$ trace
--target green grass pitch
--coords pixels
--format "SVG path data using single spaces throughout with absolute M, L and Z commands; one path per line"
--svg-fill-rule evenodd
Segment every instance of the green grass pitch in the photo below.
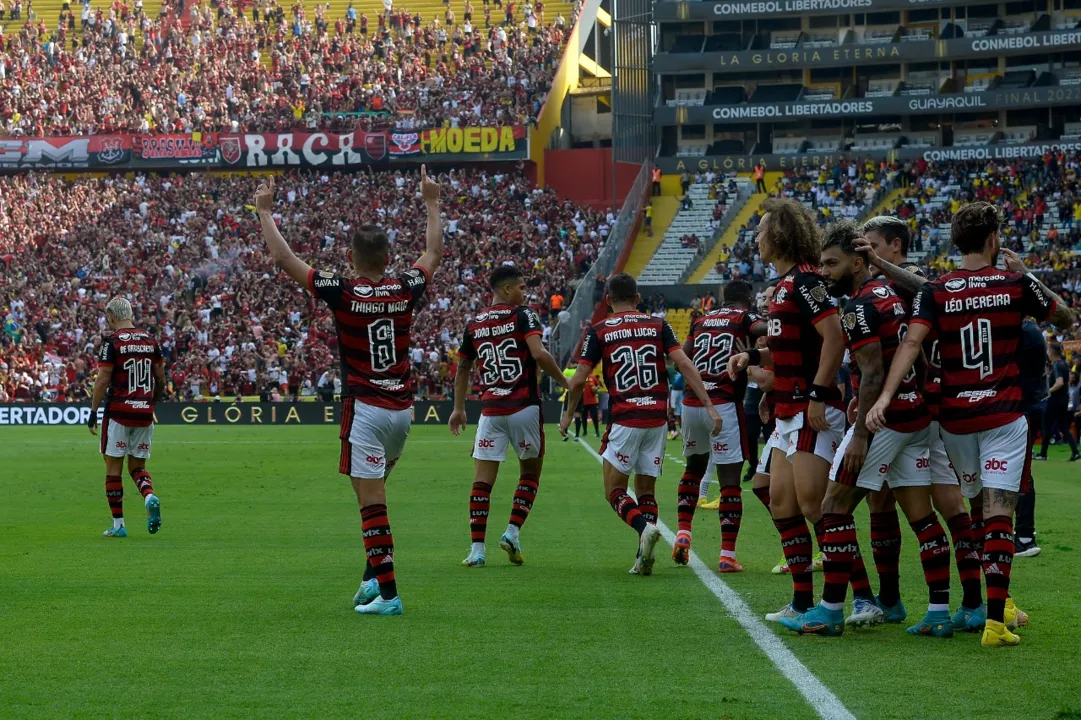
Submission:
M 472 479 L 471 438 L 454 438 L 442 427 L 416 427 L 387 488 L 405 616 L 369 619 L 351 611 L 364 562 L 358 512 L 347 480 L 336 474 L 338 446 L 335 427 L 220 428 L 159 426 L 150 467 L 163 506 L 163 531 L 148 537 L 138 492 L 125 476 L 125 495 L 130 537 L 119 541 L 100 537 L 110 523 L 96 441 L 82 428 L 4 428 L 0 452 L 0 718 L 253 718 L 370 716 L 384 718 L 808 718 L 815 712 L 691 571 L 674 567 L 664 546 L 653 578 L 629 576 L 636 540 L 606 504 L 596 457 L 574 443 L 560 444 L 552 427 L 537 504 L 522 534 L 526 565 L 512 568 L 496 545 L 510 509 L 517 463 L 508 465 L 494 491 L 486 568 L 474 570 L 459 565 L 468 550 L 467 501 Z M 1018 649 L 984 650 L 972 634 L 946 641 L 910 637 L 894 625 L 832 638 L 782 636 L 787 647 L 858 718 L 995 718 L 1032 720 L 1081 717 L 1079 666 L 1081 468 L 1057 452 L 1037 468 L 1040 557 L 1015 560 L 1013 594 L 1033 619 Z M 769 574 L 779 555 L 778 540 L 765 512 L 748 489 L 739 555 L 748 572 L 723 578 L 758 615 L 778 608 L 791 596 L 789 579 Z M 926 599 L 913 536 L 905 530 L 901 588 L 911 616 L 922 614 Z M 715 564 L 720 532 L 715 512 L 697 512 L 694 549 L 708 565 Z M 657 489 L 663 520 L 674 528 L 677 464 L 669 462 Z M 856 517 L 868 548 L 866 509 Z

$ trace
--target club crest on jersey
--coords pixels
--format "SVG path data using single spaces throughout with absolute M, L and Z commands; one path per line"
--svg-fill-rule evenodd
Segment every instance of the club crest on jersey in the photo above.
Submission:
M 783 303 L 787 295 L 787 288 L 783 287 L 776 291 L 774 298 L 774 302 L 779 303 Z
M 873 294 L 880 298 L 885 298 L 889 297 L 893 294 L 889 287 L 883 286 L 878 286 L 872 289 Z
M 826 301 L 827 294 L 824 286 L 820 285 L 815 285 L 817 286 L 812 287 L 810 292 L 812 296 L 817 302 L 822 303 Z
M 945 282 L 944 287 L 951 292 L 959 292 L 963 290 L 967 287 L 967 281 L 963 278 L 955 278 Z
M 853 330 L 856 325 L 856 317 L 855 313 L 846 313 L 843 317 L 843 321 L 844 327 L 848 330 Z

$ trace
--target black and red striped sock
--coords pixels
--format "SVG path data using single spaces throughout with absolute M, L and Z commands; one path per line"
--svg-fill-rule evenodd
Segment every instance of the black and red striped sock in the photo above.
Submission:
M 884 606 L 895 606 L 900 601 L 899 588 L 899 560 L 902 542 L 899 521 L 895 510 L 882 513 L 871 513 L 871 537 L 872 553 L 880 583 L 879 598 Z
M 816 525 L 816 532 L 820 531 L 819 538 L 819 546 L 823 554 L 824 586 L 822 600 L 830 609 L 838 610 L 843 608 L 858 548 L 855 522 L 851 514 L 827 513 Z
M 655 496 L 651 494 L 644 494 L 639 496 L 637 502 L 639 510 L 646 522 L 650 523 L 657 524 L 659 516 L 659 508 Z
M 693 520 L 697 504 L 702 477 L 688 469 L 682 475 L 677 488 L 677 519 L 678 531 L 691 532 Z
M 539 477 L 533 473 L 520 474 L 519 482 L 513 497 L 513 504 L 509 524 L 519 528 L 525 523 L 535 501 L 539 486 Z
M 130 474 L 140 493 L 144 498 L 153 493 L 153 487 L 151 475 L 145 468 L 140 468 Z
M 850 583 L 852 587 L 854 597 L 872 601 L 874 600 L 874 594 L 870 584 L 868 575 L 865 564 L 859 544 L 858 537 L 855 541 L 856 549 L 856 554 L 853 562 Z
M 770 511 L 770 490 L 768 486 L 764 486 L 762 487 L 755 487 L 751 489 L 753 493 L 765 507 L 769 513 Z
M 926 517 L 911 523 L 911 528 L 916 535 L 919 543 L 920 558 L 929 592 L 929 605 L 949 606 L 950 567 L 951 548 L 943 529 L 936 514 L 933 512 Z
M 1013 531 L 1013 518 L 1007 516 L 995 515 L 986 520 L 984 533 L 982 563 L 987 589 L 987 619 L 1003 623 L 1005 603 L 1009 593 L 1010 576 L 1015 549 Z
M 948 527 L 953 543 L 955 561 L 963 591 L 962 606 L 969 609 L 979 608 L 983 601 L 981 579 L 982 571 L 980 555 L 975 551 L 972 539 L 972 519 L 968 513 L 962 512 L 948 520 Z
M 774 518 L 774 524 L 780 535 L 783 552 L 792 577 L 793 589 L 792 607 L 801 612 L 810 609 L 813 604 L 813 577 L 811 573 L 812 553 L 812 540 L 805 518 L 801 515 L 784 518 Z
M 475 543 L 485 543 L 486 527 L 490 509 L 490 497 L 492 486 L 482 482 L 473 482 L 469 503 L 469 518 L 471 541 Z
M 646 527 L 647 522 L 634 499 L 628 494 L 626 488 L 615 488 L 609 495 L 609 502 L 613 509 L 622 520 L 631 527 L 640 535 Z
M 981 559 L 984 551 L 985 527 L 983 509 L 981 506 L 972 508 L 971 516 L 972 522 L 972 532 L 970 537 L 973 549 Z
M 123 519 L 123 485 L 122 476 L 114 475 L 107 475 L 105 479 L 105 492 L 111 513 L 113 519 Z
M 721 534 L 721 553 L 734 558 L 736 545 L 741 525 L 743 511 L 742 504 L 742 492 L 740 486 L 725 486 L 721 487 L 718 510 Z
M 364 507 L 361 511 L 363 539 L 368 562 L 375 572 L 375 577 L 379 584 L 380 595 L 385 600 L 390 600 L 397 596 L 396 584 L 393 560 L 393 538 L 385 504 L 372 504 Z

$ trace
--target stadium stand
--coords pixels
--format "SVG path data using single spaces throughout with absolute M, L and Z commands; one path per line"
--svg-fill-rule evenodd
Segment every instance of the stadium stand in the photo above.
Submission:
M 690 187 L 680 210 L 667 230 L 660 245 L 638 279 L 642 284 L 672 284 L 680 281 L 692 262 L 711 246 L 717 234 L 723 231 L 725 220 L 733 217 L 746 202 L 753 192 L 753 187 L 747 178 L 733 178 L 729 184 L 722 176 L 713 185 L 700 176 Z
M 284 372 L 307 394 L 333 361 L 335 336 L 330 315 L 289 282 L 270 282 L 279 275 L 266 254 L 250 204 L 256 180 L 237 176 L 115 177 L 69 181 L 45 175 L 0 178 L 0 317 L 0 387 L 4 396 L 18 400 L 82 398 L 103 320 L 104 303 L 118 292 L 129 296 L 140 321 L 164 340 L 175 397 L 262 393 Z M 592 263 L 616 215 L 590 212 L 531 185 L 522 173 L 459 170 L 445 179 L 445 255 L 413 330 L 419 391 L 424 396 L 442 395 L 453 381 L 454 350 L 467 321 L 488 297 L 475 289 L 490 268 L 512 260 L 529 271 L 529 304 L 547 319 L 553 294 L 569 297 L 577 278 Z M 423 248 L 422 204 L 415 197 L 416 174 L 396 173 L 368 174 L 296 174 L 279 181 L 280 225 L 298 253 L 320 269 L 343 270 L 350 229 L 365 222 L 380 222 L 391 236 L 394 271 L 406 270 Z
M 375 2 L 356 3 L 360 26 L 343 17 L 350 10 L 339 0 L 332 5 L 295 5 L 287 11 L 275 1 L 240 10 L 230 5 L 200 6 L 178 2 L 161 7 L 156 18 L 148 5 L 139 11 L 120 4 L 77 11 L 55 10 L 55 0 L 47 16 L 40 14 L 34 22 L 8 21 L 0 40 L 0 131 L 9 135 L 80 134 L 98 132 L 270 131 L 297 128 L 414 128 L 492 124 L 527 124 L 537 118 L 574 17 L 570 3 L 556 2 L 544 12 L 543 4 L 506 5 L 512 16 L 485 18 L 479 6 L 466 21 L 464 3 L 444 7 L 434 0 L 420 0 L 415 7 L 396 6 L 386 15 Z

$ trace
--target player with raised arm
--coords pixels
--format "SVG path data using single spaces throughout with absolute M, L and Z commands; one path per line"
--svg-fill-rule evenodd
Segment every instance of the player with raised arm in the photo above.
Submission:
M 390 249 L 386 232 L 377 226 L 365 225 L 354 230 L 349 254 L 355 277 L 350 279 L 329 271 L 317 271 L 296 257 L 280 233 L 273 218 L 274 177 L 256 190 L 255 205 L 270 256 L 292 279 L 328 305 L 334 314 L 339 339 L 343 399 L 339 472 L 350 477 L 360 510 L 366 558 L 364 580 L 353 600 L 358 614 L 401 615 L 402 603 L 398 596 L 393 561 L 393 539 L 387 512 L 385 481 L 400 456 L 410 429 L 413 396 L 408 351 L 413 313 L 441 260 L 443 247 L 439 203 L 440 186 L 428 177 L 422 165 L 419 191 L 427 210 L 426 250 L 411 269 L 397 278 L 386 275 Z
M 942 393 L 940 423 L 945 449 L 962 479 L 962 491 L 967 498 L 981 497 L 985 519 L 982 560 L 987 592 L 987 619 L 981 641 L 985 647 L 1016 646 L 1021 640 L 1004 623 L 1013 553 L 1013 515 L 1030 451 L 1016 357 L 1022 322 L 1027 314 L 1065 329 L 1076 322 L 1076 314 L 1030 272 L 1017 255 L 1000 247 L 999 230 L 1002 220 L 999 210 L 987 202 L 975 202 L 961 208 L 953 217 L 950 237 L 962 254 L 961 268 L 923 286 L 916 297 L 909 332 L 896 355 L 880 397 L 867 414 L 867 425 L 873 432 L 886 424 L 886 413 L 903 380 L 913 366 L 932 327 L 938 332 Z M 1006 259 L 1007 270 L 995 268 L 1000 250 Z
M 558 365 L 541 341 L 542 329 L 538 314 L 524 305 L 526 284 L 520 270 L 512 266 L 500 266 L 490 273 L 489 283 L 493 293 L 493 305 L 475 317 L 466 329 L 460 348 L 460 357 L 455 384 L 454 409 L 449 420 L 449 428 L 456 437 L 466 425 L 465 399 L 468 394 L 471 371 L 476 360 L 482 392 L 482 411 L 474 445 L 475 473 L 469 501 L 469 519 L 472 547 L 462 566 L 483 567 L 485 563 L 485 539 L 491 492 L 509 445 L 519 458 L 520 472 L 508 526 L 498 543 L 514 565 L 524 563 L 518 535 L 528 516 L 537 495 L 545 447 L 538 382 L 538 368 L 544 370 L 562 388 L 567 388 L 567 381 Z
M 937 336 L 933 328 L 923 342 L 924 380 L 920 390 L 931 416 L 928 441 L 933 507 L 946 522 L 951 537 L 955 560 L 962 588 L 962 601 L 952 620 L 955 630 L 982 631 L 986 620 L 986 608 L 983 602 L 982 573 L 979 549 L 982 545 L 982 506 L 975 505 L 971 516 L 966 508 L 960 487 L 960 480 L 946 453 L 939 426 L 939 410 L 941 402 L 941 375 Z M 927 280 L 917 265 L 907 260 L 910 235 L 908 224 L 899 218 L 888 216 L 877 216 L 864 223 L 861 236 L 854 241 L 856 250 L 864 254 L 873 271 L 881 273 L 910 306 Z M 882 493 L 873 493 L 869 499 L 874 560 L 879 569 L 880 586 L 879 603 L 888 618 L 903 616 L 904 608 L 900 601 L 897 572 L 901 541 L 895 510 L 876 503 L 874 498 Z
M 147 529 L 150 534 L 157 533 L 161 526 L 160 502 L 154 491 L 151 476 L 145 467 L 151 453 L 154 425 L 154 408 L 165 392 L 166 384 L 163 361 L 159 344 L 148 332 L 134 328 L 132 307 L 129 301 L 117 296 L 106 305 L 106 322 L 114 333 L 103 339 L 98 359 L 98 372 L 93 392 L 88 426 L 92 436 L 98 433 L 98 410 L 104 401 L 100 449 L 106 465 L 105 489 L 114 524 L 102 534 L 106 537 L 127 537 L 123 514 L 123 464 L 126 455 L 129 474 L 143 498 L 147 516 Z
M 765 617 L 772 621 L 796 617 L 814 607 L 812 539 L 806 521 L 813 523 L 821 547 L 821 507 L 828 483 L 829 470 L 844 433 L 843 399 L 834 381 L 844 356 L 844 337 L 837 313 L 818 268 L 821 250 L 819 229 L 812 211 L 792 199 L 772 198 L 765 201 L 757 238 L 762 261 L 773 264 L 780 277 L 769 311 L 767 348 L 733 354 L 727 368 L 733 380 L 749 366 L 773 365 L 777 444 L 770 462 L 770 507 L 793 582 L 793 602 Z M 857 576 L 857 612 L 874 603 L 864 571 Z
M 687 565 L 691 547 L 691 529 L 700 486 L 712 458 L 720 488 L 718 511 L 721 529 L 721 547 L 718 565 L 718 572 L 742 572 L 735 549 L 742 518 L 741 474 L 743 463 L 752 461 L 742 405 L 748 379 L 744 374 L 734 381 L 727 374 L 728 357 L 745 343 L 751 343 L 766 332 L 766 323 L 752 308 L 752 290 L 748 283 L 735 279 L 724 286 L 721 293 L 724 305 L 696 319 L 683 346 L 683 353 L 692 358 L 714 407 L 722 417 L 723 425 L 720 435 L 711 438 L 712 422 L 700 400 L 692 393 L 683 397 L 682 437 L 686 468 L 678 486 L 677 505 L 678 531 L 674 543 L 673 558 L 678 565 Z
M 613 510 L 639 534 L 638 552 L 631 574 L 650 575 L 654 564 L 654 549 L 659 537 L 655 484 L 662 471 L 665 449 L 669 392 L 665 358 L 670 357 L 690 388 L 703 404 L 712 424 L 710 436 L 716 436 L 722 428 L 721 416 L 712 403 L 697 370 L 682 350 L 668 322 L 636 310 L 640 300 L 635 279 L 626 273 L 619 273 L 608 279 L 605 300 L 614 313 L 600 324 L 589 328 L 584 339 L 577 369 L 570 381 L 567 404 L 560 422 L 560 432 L 565 435 L 589 374 L 601 361 L 610 399 L 610 422 L 602 441 L 603 477 L 606 496 Z M 634 472 L 636 501 L 628 493 L 628 478 Z
M 929 413 L 916 387 L 914 371 L 902 381 L 901 391 L 889 406 L 886 426 L 872 435 L 868 430 L 864 415 L 877 398 L 893 357 L 907 330 L 908 306 L 884 279 L 874 278 L 865 259 L 853 246 L 860 229 L 854 222 L 841 221 L 826 228 L 822 254 L 822 268 L 834 298 L 849 297 L 841 318 L 852 360 L 852 382 L 859 399 L 857 415 L 842 442 L 831 468 L 830 482 L 822 507 L 824 572 L 825 580 L 821 604 L 799 617 L 780 621 L 787 627 L 801 633 L 841 635 L 844 628 L 844 604 L 857 549 L 854 510 L 867 495 L 881 491 L 889 484 L 919 541 L 921 561 L 930 596 L 927 617 L 907 631 L 911 634 L 951 638 L 954 630 L 949 613 L 950 550 L 944 532 L 931 505 L 931 482 L 928 457 Z

